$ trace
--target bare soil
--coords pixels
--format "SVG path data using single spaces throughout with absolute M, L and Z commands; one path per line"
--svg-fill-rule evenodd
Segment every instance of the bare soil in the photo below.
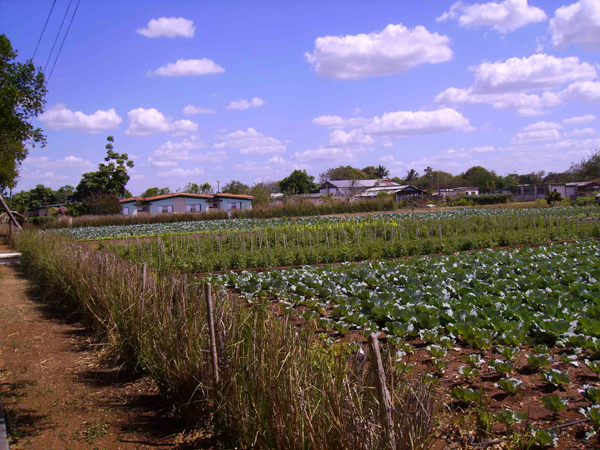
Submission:
M 0 399 L 4 405 L 11 449 L 33 448 L 40 449 L 179 449 L 220 447 L 208 432 L 190 428 L 163 400 L 154 384 L 147 378 L 120 370 L 108 357 L 102 346 L 89 332 L 77 314 L 71 314 L 49 301 L 41 301 L 41 295 L 16 267 L 0 266 Z M 11 251 L 8 247 L 0 245 L 0 253 Z

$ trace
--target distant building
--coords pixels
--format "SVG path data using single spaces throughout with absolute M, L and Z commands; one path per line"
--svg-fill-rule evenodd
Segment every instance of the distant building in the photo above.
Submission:
M 454 198 L 458 196 L 469 195 L 479 195 L 479 191 L 478 187 L 457 187 L 453 188 L 442 188 L 438 190 L 434 191 L 432 195 L 438 195 L 441 197 L 445 197 Z
M 585 181 L 583 182 L 570 182 L 565 184 L 569 187 L 576 187 L 576 196 L 583 196 L 588 195 L 596 191 L 600 190 L 600 182 L 596 181 Z
M 395 186 L 380 186 L 369 188 L 364 191 L 357 196 L 360 198 L 374 198 L 383 193 L 390 195 L 394 195 L 397 201 L 408 197 L 423 196 L 425 192 L 411 185 L 399 185 L 394 182 Z
M 551 192 L 559 192 L 564 199 L 575 199 L 577 196 L 578 187 L 576 185 L 564 183 L 551 183 L 549 184 L 534 184 L 518 185 L 511 188 L 513 200 L 535 200 L 544 198 Z
M 215 194 L 204 194 L 174 193 L 144 198 L 142 197 L 135 197 L 120 200 L 121 204 L 123 208 L 122 213 L 126 215 L 145 214 L 199 212 L 211 210 L 225 210 L 229 211 L 241 209 L 251 209 L 253 197 L 248 195 L 242 195 L 221 193 Z
M 324 195 L 332 195 L 333 197 L 350 196 L 357 196 L 368 189 L 378 187 L 385 187 L 400 186 L 399 184 L 388 179 L 367 179 L 369 180 L 360 179 L 358 180 L 333 180 L 327 181 L 320 186 L 319 194 Z
M 26 216 L 29 217 L 45 217 L 51 215 L 50 208 L 58 208 L 62 206 L 66 206 L 66 203 L 61 203 L 59 204 L 43 205 L 35 207 L 31 207 L 27 209 Z

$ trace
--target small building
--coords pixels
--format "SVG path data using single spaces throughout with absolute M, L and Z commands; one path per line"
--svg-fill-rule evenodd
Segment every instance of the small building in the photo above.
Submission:
M 374 198 L 381 194 L 394 195 L 397 201 L 408 197 L 423 196 L 425 192 L 411 185 L 399 185 L 395 182 L 396 186 L 379 186 L 370 188 L 365 190 L 360 194 L 356 197 L 363 198 Z
M 440 197 L 447 197 L 452 199 L 459 196 L 470 195 L 479 195 L 479 191 L 478 187 L 469 187 L 442 188 L 432 194 Z
M 569 187 L 576 187 L 576 196 L 582 196 L 589 195 L 596 191 L 600 190 L 600 182 L 596 181 L 586 181 L 582 182 L 569 182 L 565 184 Z
M 62 206 L 66 206 L 66 203 L 62 203 L 58 204 L 44 205 L 33 207 L 28 208 L 26 215 L 28 217 L 46 217 L 51 215 L 51 208 L 58 208 Z
M 357 196 L 368 189 L 376 187 L 385 187 L 400 186 L 399 184 L 388 179 L 360 179 L 356 180 L 333 180 L 327 181 L 321 185 L 319 193 L 322 195 L 332 195 L 333 197 L 350 196 Z
M 559 192 L 564 199 L 575 199 L 577 196 L 577 185 L 569 185 L 566 183 L 551 183 L 549 184 L 535 184 L 517 185 L 512 188 L 512 196 L 513 200 L 528 200 L 530 201 L 544 198 L 551 192 Z
M 123 207 L 123 215 L 170 213 L 201 212 L 211 210 L 225 210 L 230 211 L 240 209 L 251 209 L 253 197 L 248 195 L 226 194 L 228 193 L 208 194 L 174 193 L 145 198 L 141 197 L 136 197 L 120 200 Z

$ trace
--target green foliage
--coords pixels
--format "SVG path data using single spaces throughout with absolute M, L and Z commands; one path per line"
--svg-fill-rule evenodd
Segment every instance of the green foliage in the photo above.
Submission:
M 87 199 L 86 204 L 92 214 L 97 215 L 112 215 L 121 213 L 122 209 L 121 203 L 119 201 L 118 197 L 110 194 L 102 194 L 94 193 Z
M 548 193 L 545 199 L 546 201 L 549 206 L 553 206 L 557 202 L 561 202 L 563 199 L 561 194 L 557 191 L 553 191 Z
M 86 199 L 93 194 L 107 194 L 117 196 L 125 194 L 125 188 L 130 178 L 127 170 L 134 167 L 133 161 L 130 161 L 126 153 L 121 154 L 113 151 L 113 146 L 114 138 L 108 135 L 106 147 L 107 155 L 104 159 L 105 162 L 98 165 L 98 170 L 94 172 L 84 173 L 81 180 L 76 189 L 76 197 L 81 200 Z
M 451 396 L 456 399 L 462 401 L 466 403 L 470 403 L 481 404 L 483 401 L 483 391 L 480 389 L 463 388 L 459 387 L 454 387 L 451 391 Z
M 461 359 L 471 367 L 474 368 L 480 369 L 482 366 L 484 362 L 480 355 L 476 354 L 470 354 L 466 355 L 461 355 Z
M 210 183 L 204 183 L 199 185 L 195 183 L 194 183 L 189 182 L 184 188 L 183 192 L 195 194 L 213 194 L 214 192 Z
M 145 190 L 140 196 L 143 198 L 148 198 L 157 196 L 162 195 L 170 194 L 171 192 L 169 187 L 160 188 L 156 187 L 152 187 Z
M 520 389 L 523 384 L 523 382 L 517 379 L 513 378 L 502 378 L 497 385 L 500 389 L 509 394 L 514 394 Z
M 600 179 L 600 152 L 598 149 L 588 157 L 577 163 L 572 164 L 570 170 L 579 181 L 597 180 Z
M 530 354 L 527 356 L 527 360 L 530 366 L 538 370 L 544 368 L 551 366 L 552 361 L 551 357 L 547 355 L 543 354 Z
M 271 200 L 272 187 L 270 185 L 263 183 L 255 183 L 250 189 L 249 194 L 253 196 L 252 205 L 253 208 L 265 208 L 270 206 Z
M 250 191 L 250 187 L 242 182 L 234 180 L 232 180 L 223 186 L 222 191 L 223 193 L 227 193 L 239 195 L 248 195 Z
M 291 195 L 311 193 L 317 191 L 319 186 L 314 181 L 314 176 L 308 175 L 306 170 L 297 170 L 299 169 L 293 171 L 290 175 L 279 182 L 281 192 L 287 195 Z
M 382 179 L 388 177 L 389 171 L 385 166 L 381 165 L 376 167 L 374 166 L 368 166 L 362 169 L 362 171 L 366 176 L 366 178 L 371 179 Z M 353 179 L 351 178 L 340 178 L 343 179 Z
M 528 416 L 526 413 L 518 412 L 513 411 L 507 408 L 500 413 L 498 413 L 494 416 L 497 421 L 506 425 L 509 430 L 516 424 L 520 423 L 525 420 L 527 420 Z
M 366 179 L 370 176 L 362 170 L 353 167 L 349 165 L 347 166 L 340 166 L 333 168 L 331 168 L 324 172 L 320 174 L 319 179 L 321 184 L 326 181 L 345 180 L 355 180 Z M 377 168 L 370 166 L 368 168 L 374 178 L 378 178 L 373 175 Z M 283 193 L 283 186 L 282 191 Z
M 545 408 L 551 411 L 555 414 L 567 408 L 568 406 L 568 399 L 560 396 L 556 394 L 546 395 L 541 397 L 541 400 Z
M 578 390 L 586 400 L 593 404 L 600 404 L 600 387 L 588 385 L 584 385 L 582 390 Z
M 42 148 L 46 143 L 46 139 L 40 128 L 36 128 L 30 123 L 32 119 L 43 113 L 46 101 L 45 97 L 47 92 L 44 74 L 40 68 L 36 69 L 31 59 L 24 63 L 16 62 L 17 51 L 12 48 L 12 44 L 5 34 L 0 34 L 0 185 L 0 191 L 15 187 L 20 165 L 28 155 L 28 145 L 41 144 Z
M 461 206 L 482 205 L 505 204 L 510 202 L 512 194 L 483 194 L 479 195 L 467 195 L 461 196 L 451 200 L 448 200 L 446 204 L 449 206 Z
M 493 361 L 489 364 L 489 365 L 500 374 L 505 375 L 512 373 L 514 370 L 514 366 L 512 362 L 510 361 L 505 361 L 497 359 Z
M 500 347 L 495 350 L 501 355 L 508 360 L 512 360 L 516 358 L 520 353 L 520 349 L 518 347 L 512 346 L 508 346 L 504 347 Z
M 480 372 L 478 369 L 468 366 L 460 366 L 458 370 L 460 376 L 467 380 L 469 380 L 479 376 Z
M 588 367 L 591 370 L 595 373 L 599 375 L 600 375 L 600 360 L 592 361 L 585 359 L 585 363 Z
M 565 373 L 556 369 L 550 369 L 547 371 L 542 372 L 542 378 L 547 382 L 556 386 L 562 386 L 570 384 L 570 380 L 567 373 Z

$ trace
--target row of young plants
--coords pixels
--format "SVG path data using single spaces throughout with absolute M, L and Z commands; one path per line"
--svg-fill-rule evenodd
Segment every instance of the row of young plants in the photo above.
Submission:
M 479 440 L 491 440 L 494 423 L 499 422 L 505 425 L 505 437 L 529 449 L 533 444 L 544 445 L 555 443 L 557 433 L 540 426 L 517 430 L 518 423 L 530 421 L 525 412 L 503 407 L 490 408 L 490 399 L 482 388 L 485 375 L 496 376 L 496 388 L 510 397 L 518 396 L 523 384 L 521 374 L 537 374 L 535 389 L 545 392 L 538 402 L 553 414 L 551 421 L 557 421 L 562 410 L 574 408 L 589 426 L 588 440 L 600 429 L 600 272 L 600 243 L 593 241 L 541 247 L 413 259 L 399 262 L 374 262 L 268 272 L 215 275 L 208 278 L 214 284 L 226 286 L 253 302 L 276 301 L 284 312 L 317 321 L 322 328 L 345 334 L 355 331 L 361 333 L 384 332 L 391 347 L 397 349 L 395 361 L 397 369 L 407 373 L 415 367 L 409 363 L 418 346 L 429 354 L 426 371 L 420 370 L 422 381 L 439 385 L 441 378 L 454 383 L 447 388 L 449 396 L 465 406 L 471 406 Z M 448 372 L 451 353 L 459 348 L 463 365 L 454 368 L 454 374 Z M 568 386 L 581 388 L 579 396 L 563 395 Z M 578 368 L 579 376 L 569 375 L 569 368 Z M 590 384 L 581 383 L 585 378 L 598 381 Z
M 290 224 L 245 231 L 163 236 L 151 241 L 146 240 L 111 246 L 118 254 L 134 261 L 145 262 L 161 272 L 174 271 L 192 273 L 200 273 L 236 269 L 261 268 L 398 258 L 408 256 L 444 253 L 477 249 L 573 239 L 595 238 L 600 237 L 600 223 L 586 221 L 581 222 L 557 215 L 532 215 L 477 215 L 439 219 L 391 221 L 385 218 L 356 221 L 323 222 L 312 225 Z
M 376 214 L 357 216 L 303 217 L 293 219 L 246 219 L 234 218 L 226 220 L 176 221 L 180 214 L 164 214 L 160 217 L 168 217 L 170 221 L 151 223 L 110 225 L 102 226 L 68 228 L 48 231 L 60 232 L 75 239 L 84 240 L 92 240 L 155 236 L 165 234 L 177 234 L 211 232 L 223 230 L 249 230 L 292 223 L 304 225 L 326 224 L 344 222 L 367 222 L 375 220 L 385 220 L 393 223 L 408 220 L 422 219 L 420 220 L 476 217 L 480 216 L 491 217 L 508 215 L 516 220 L 520 217 L 535 215 L 558 217 L 569 217 L 575 219 L 597 219 L 600 215 L 600 207 L 580 207 L 530 208 L 513 209 L 509 208 L 486 209 L 486 208 L 459 209 L 411 213 L 411 212 Z
M 26 231 L 19 234 L 17 244 L 26 273 L 44 289 L 45 299 L 62 303 L 63 307 L 79 310 L 126 367 L 140 371 L 154 380 L 164 396 L 172 402 L 178 412 L 187 416 L 191 425 L 208 421 L 221 441 L 233 448 L 300 448 L 327 449 L 350 448 L 365 449 L 389 447 L 369 359 L 362 350 L 350 344 L 332 344 L 315 333 L 315 322 L 299 328 L 292 318 L 278 318 L 271 313 L 268 301 L 254 302 L 250 307 L 238 298 L 219 290 L 213 300 L 218 372 L 218 381 L 212 365 L 204 286 L 185 276 L 175 274 L 161 275 L 108 253 L 58 235 Z M 383 358 L 391 399 L 397 449 L 425 449 L 430 447 L 437 418 L 438 402 L 431 390 L 422 383 L 401 381 L 390 352 L 384 352 Z

